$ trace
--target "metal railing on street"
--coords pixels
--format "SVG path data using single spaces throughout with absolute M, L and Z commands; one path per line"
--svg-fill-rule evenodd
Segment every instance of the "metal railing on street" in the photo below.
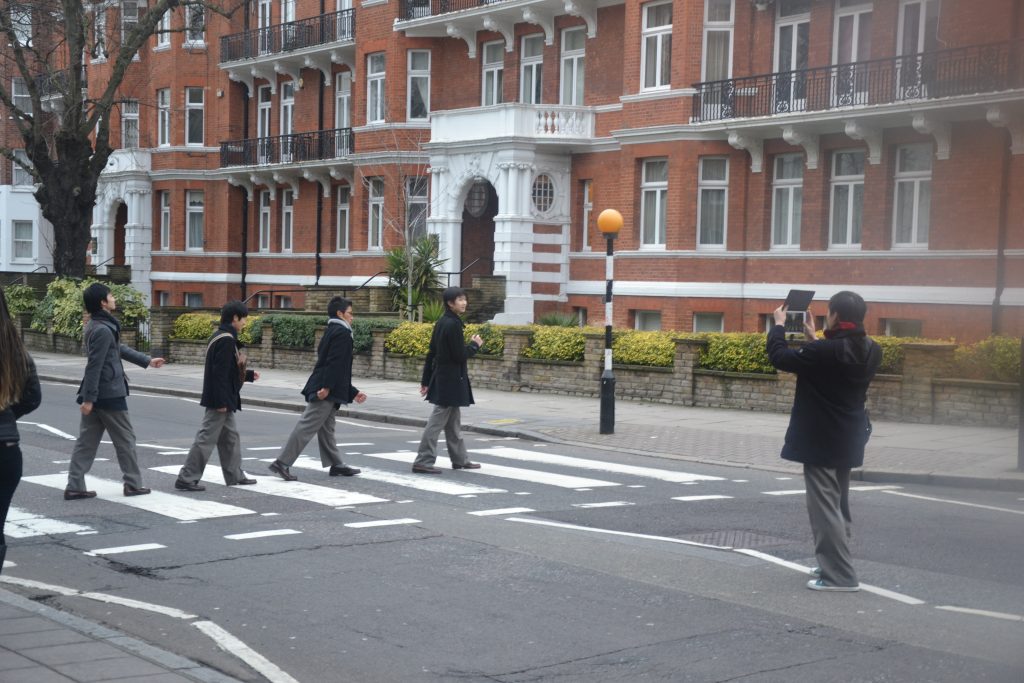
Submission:
M 342 158 L 352 153 L 354 146 L 353 134 L 350 128 L 335 129 L 291 134 L 287 135 L 222 142 L 220 167 L 244 166 L 256 166 L 326 160 Z
M 268 55 L 279 54 L 340 41 L 350 41 L 354 39 L 355 27 L 355 16 L 353 8 L 262 28 L 254 29 L 222 37 L 220 43 L 220 59 L 222 63 Z

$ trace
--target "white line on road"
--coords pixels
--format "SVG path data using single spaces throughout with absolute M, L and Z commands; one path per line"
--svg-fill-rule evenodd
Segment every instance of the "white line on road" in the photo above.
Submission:
M 400 428 L 394 427 L 388 427 L 376 426 L 363 423 L 347 421 L 340 419 L 336 419 L 336 422 L 362 428 L 404 432 L 413 432 L 417 430 Z
M 420 490 L 450 495 L 473 495 L 491 493 L 505 493 L 506 489 L 484 487 L 476 484 L 468 484 L 456 481 L 448 481 L 438 477 L 426 477 L 422 475 L 407 474 L 369 468 L 362 468 L 358 478 L 362 479 L 381 482 Z M 323 472 L 323 468 L 319 460 L 304 456 L 296 460 L 292 467 Z
M 719 550 L 731 550 L 726 546 L 718 546 L 691 541 L 675 538 L 598 528 L 570 524 L 537 519 L 510 517 L 504 521 L 516 522 L 595 533 L 666 542 L 690 546 Z
M 84 554 L 90 556 L 96 556 L 117 554 L 137 552 L 167 548 L 166 546 L 155 543 L 148 543 L 135 545 L 95 549 L 95 550 L 85 552 Z
M 606 502 L 589 503 L 577 504 L 572 504 L 573 507 L 588 509 L 597 508 L 604 508 L 628 506 L 632 506 L 636 503 L 624 501 L 610 501 Z
M 523 507 L 514 507 L 510 508 L 504 508 L 469 512 L 468 514 L 476 516 L 493 516 L 509 514 L 518 514 L 534 512 L 536 511 L 532 509 Z
M 22 420 L 18 420 L 16 424 L 35 426 L 62 438 L 69 440 L 77 440 L 77 437 L 62 431 L 49 425 Z
M 247 447 L 246 450 L 253 451 L 259 451 L 280 450 L 282 446 L 273 446 L 271 447 Z
M 373 503 L 387 502 L 387 500 L 366 494 L 297 481 L 287 482 L 275 476 L 262 476 L 249 473 L 248 477 L 257 479 L 257 484 L 253 486 L 240 486 L 235 488 L 252 492 L 301 500 L 333 507 Z M 218 468 L 207 468 L 203 476 L 205 482 L 223 486 L 225 482 L 222 471 Z M 172 474 L 176 474 L 180 468 L 174 465 L 149 468 L 155 471 Z
M 191 624 L 210 638 L 223 650 L 247 663 L 271 683 L 299 683 L 298 681 L 233 635 L 216 624 L 209 621 L 199 621 Z
M 161 451 L 156 454 L 159 455 L 174 455 L 176 456 L 181 455 L 185 455 L 190 451 L 186 450 L 172 450 L 168 451 Z
M 732 499 L 732 496 L 722 495 L 697 495 L 695 496 L 688 496 L 672 497 L 673 500 L 688 502 L 723 499 Z
M 535 470 L 496 465 L 488 463 L 481 470 L 470 470 L 464 471 L 470 476 L 495 476 L 566 488 L 578 489 L 584 487 L 599 487 L 618 486 L 618 483 L 539 471 Z M 393 452 L 389 453 L 367 453 L 366 456 L 388 460 L 408 463 L 412 461 L 411 453 L 405 452 Z
M 1011 621 L 1024 621 L 1024 616 L 1014 614 L 984 610 L 944 605 L 939 605 L 936 609 L 993 618 Z
M 36 536 L 70 533 L 85 533 L 93 531 L 90 527 L 48 518 L 37 515 L 17 507 L 11 507 L 8 512 L 7 523 L 4 533 L 15 538 L 24 538 Z
M 806 493 L 805 489 L 800 489 L 796 490 L 789 490 L 771 491 L 767 491 L 761 492 L 765 495 L 779 496 L 804 494 Z
M 902 486 L 892 485 L 859 485 L 850 487 L 850 491 L 864 492 L 869 491 L 882 491 L 889 492 L 895 490 L 902 489 Z M 769 491 L 762 492 L 763 494 L 779 496 L 786 495 L 795 495 L 807 493 L 805 489 L 795 489 L 793 490 Z
M 1006 508 L 985 505 L 953 500 L 930 497 L 895 491 L 886 491 L 886 493 L 912 498 L 936 502 L 940 502 L 994 511 L 1005 512 L 1013 514 L 1024 515 L 1024 510 L 1017 510 Z
M 178 520 L 196 520 L 212 518 L 254 514 L 252 510 L 226 504 L 154 491 L 148 495 L 127 497 L 123 496 L 123 482 L 108 480 L 90 476 L 88 480 L 89 487 L 96 491 L 98 499 L 133 507 Z M 62 490 L 66 487 L 67 476 L 60 474 L 24 477 L 23 481 Z M 88 501 L 65 503 L 69 509 L 81 513 L 92 504 Z M 177 472 L 177 465 L 170 468 Z
M 495 447 L 483 449 L 470 449 L 470 452 L 484 454 L 509 459 L 542 464 L 562 466 L 649 478 L 674 483 L 721 480 L 721 477 L 695 474 L 671 470 L 566 456 L 550 453 L 506 447 Z
M 417 524 L 422 522 L 420 520 L 409 518 L 400 518 L 402 519 L 383 520 L 379 520 L 363 522 L 348 523 L 343 526 L 353 528 L 365 528 L 398 525 Z
M 267 537 L 301 534 L 301 531 L 290 529 L 277 529 L 275 530 L 269 530 L 253 532 L 225 535 L 224 538 L 231 540 L 246 540 Z

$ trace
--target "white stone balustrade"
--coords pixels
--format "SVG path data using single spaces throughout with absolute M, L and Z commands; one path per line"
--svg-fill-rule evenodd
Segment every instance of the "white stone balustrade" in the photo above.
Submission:
M 499 105 L 452 110 L 436 111 L 431 114 L 431 143 L 441 143 L 508 138 L 523 138 L 540 142 L 577 142 L 589 140 L 594 136 L 594 113 L 592 108 L 580 106 L 534 105 L 515 103 L 507 103 Z

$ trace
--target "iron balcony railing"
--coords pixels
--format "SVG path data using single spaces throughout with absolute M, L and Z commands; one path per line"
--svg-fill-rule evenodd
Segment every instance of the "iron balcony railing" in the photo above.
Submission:
M 350 128 L 333 129 L 269 137 L 221 142 L 221 167 L 254 166 L 320 161 L 343 158 L 352 153 L 354 149 L 354 138 Z
M 295 21 L 247 31 L 222 37 L 220 45 L 220 59 L 222 63 L 268 55 L 278 54 L 340 41 L 353 41 L 355 29 L 355 16 L 353 8 Z
M 410 20 L 430 16 L 435 16 L 463 10 L 498 4 L 506 0 L 400 0 L 399 9 L 399 16 L 404 20 Z
M 1024 87 L 1024 40 L 965 47 L 866 61 L 694 84 L 692 122 L 706 122 L 798 112 L 824 111 L 860 105 L 875 105 L 985 93 Z

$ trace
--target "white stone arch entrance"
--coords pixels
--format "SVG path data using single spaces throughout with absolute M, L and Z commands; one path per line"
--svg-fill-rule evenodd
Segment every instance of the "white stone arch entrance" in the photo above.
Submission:
M 151 304 L 152 236 L 152 182 L 149 176 L 150 164 L 149 153 L 138 150 L 119 150 L 112 154 L 101 177 L 97 191 L 97 200 L 93 212 L 92 235 L 97 241 L 97 251 L 93 263 L 100 264 L 112 259 L 115 253 L 115 224 L 117 211 L 122 202 L 127 208 L 127 221 L 125 225 L 124 250 L 125 264 L 131 267 L 131 285 L 145 295 L 146 304 Z

